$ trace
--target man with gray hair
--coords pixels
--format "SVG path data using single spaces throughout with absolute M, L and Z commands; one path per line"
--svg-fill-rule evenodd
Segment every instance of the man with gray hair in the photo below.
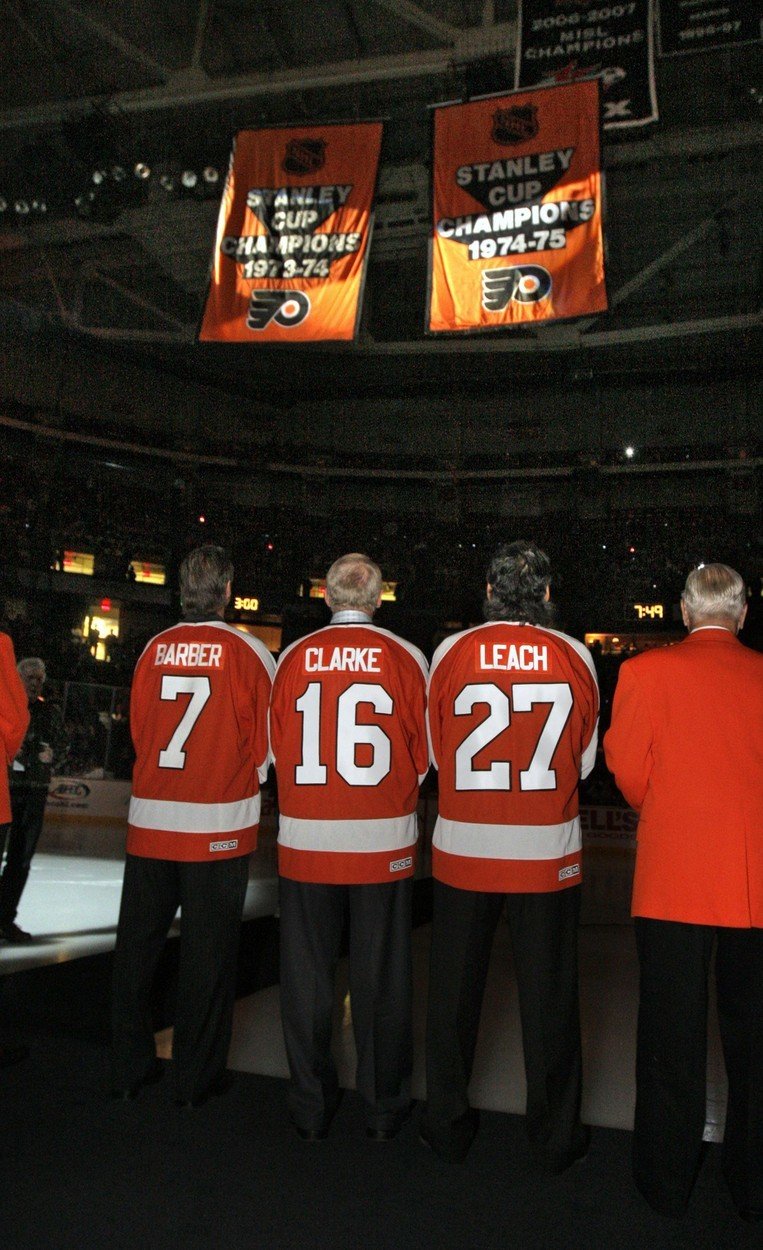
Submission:
M 409 1113 L 412 1058 L 411 1013 L 411 906 L 416 844 L 418 789 L 428 768 L 425 710 L 426 661 L 418 649 L 371 622 L 381 599 L 382 581 L 379 566 L 361 553 L 349 553 L 332 564 L 326 578 L 326 601 L 333 614 L 329 625 L 286 647 L 276 668 L 270 714 L 271 744 L 278 782 L 280 816 L 278 841 L 281 917 L 281 990 L 282 1018 L 291 1078 L 288 1107 L 298 1135 L 307 1142 L 324 1139 L 339 1101 L 338 1078 L 330 1047 L 335 975 L 346 918 L 349 926 L 349 976 L 353 1030 L 357 1052 L 357 1088 L 365 1102 L 366 1130 L 372 1141 L 387 1141 L 395 1135 Z
M 67 740 L 60 708 L 44 698 L 42 693 L 46 678 L 46 665 L 40 657 L 28 657 L 19 661 L 17 668 L 26 692 L 30 717 L 30 724 L 20 750 L 11 764 L 9 774 L 12 820 L 8 834 L 5 861 L 0 879 L 0 939 L 16 944 L 32 942 L 32 936 L 16 923 L 17 910 L 30 872 L 32 860 L 42 831 L 48 788 L 54 764 L 59 764 L 65 752 Z
M 180 957 L 173 1048 L 173 1092 L 176 1105 L 193 1108 L 227 1087 L 226 1061 L 231 1036 L 240 925 L 247 884 L 249 855 L 257 846 L 261 786 L 269 765 L 267 713 L 274 661 L 260 640 L 227 624 L 222 618 L 230 598 L 233 567 L 225 549 L 209 544 L 190 551 L 180 566 L 180 586 L 183 621 L 152 638 L 137 662 L 131 691 L 130 726 L 136 753 L 128 818 L 127 853 L 115 955 L 112 1012 L 112 1095 L 125 1102 L 158 1076 L 150 1000 L 153 976 L 176 910 L 181 907 Z
M 614 701 L 612 723 L 604 741 L 607 762 L 626 800 L 640 813 L 632 907 L 641 973 L 637 1049 L 634 1173 L 638 1189 L 655 1210 L 676 1217 L 685 1211 L 700 1162 L 706 1111 L 707 981 L 712 949 L 715 944 L 718 1014 L 729 1088 L 722 1166 L 736 1208 L 745 1219 L 763 1219 L 763 656 L 742 646 L 737 637 L 747 614 L 745 586 L 739 574 L 724 564 L 699 565 L 687 578 L 680 609 L 690 636 L 677 645 L 648 651 L 622 665 Z

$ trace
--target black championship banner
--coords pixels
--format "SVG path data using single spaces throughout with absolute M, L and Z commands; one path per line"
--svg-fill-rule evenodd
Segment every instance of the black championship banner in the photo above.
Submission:
M 727 0 L 723 3 L 710 3 L 706 0 L 659 0 L 658 9 L 659 52 L 662 57 L 759 41 L 763 38 L 763 11 L 750 0 Z
M 601 80 L 602 120 L 605 129 L 640 126 L 658 120 L 654 75 L 653 24 L 652 0 L 629 0 L 613 4 L 582 3 L 578 0 L 518 0 L 518 28 L 516 66 L 516 88 L 563 83 L 594 76 Z
M 263 343 L 353 339 L 357 329 L 372 221 L 372 211 L 382 134 L 381 122 L 271 128 L 238 132 L 219 213 L 211 280 L 199 337 L 203 341 Z

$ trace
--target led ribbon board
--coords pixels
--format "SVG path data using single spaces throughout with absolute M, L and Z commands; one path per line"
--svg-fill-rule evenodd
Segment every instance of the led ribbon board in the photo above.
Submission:
M 442 107 L 435 110 L 433 189 L 434 223 L 430 254 L 428 329 L 433 332 L 486 329 L 593 314 L 606 310 L 601 202 L 599 83 L 590 81 Z
M 236 137 L 218 220 L 210 284 L 199 336 L 201 340 L 256 343 L 354 339 L 359 317 L 382 133 L 381 122 L 240 131 Z

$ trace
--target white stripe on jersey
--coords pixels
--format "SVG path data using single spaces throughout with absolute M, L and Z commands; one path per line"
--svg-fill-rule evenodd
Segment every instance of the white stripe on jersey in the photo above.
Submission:
M 280 845 L 299 851 L 323 851 L 351 854 L 403 849 L 414 845 L 417 839 L 417 817 L 415 812 L 406 816 L 363 820 L 313 820 L 280 815 L 278 841 Z
M 128 814 L 128 823 L 136 827 L 163 831 L 204 835 L 231 832 L 259 824 L 261 799 L 258 794 L 242 800 L 226 803 L 199 803 L 131 797 Z
M 474 859 L 523 860 L 554 860 L 580 851 L 582 846 L 580 821 L 579 816 L 560 824 L 534 826 L 477 824 L 450 820 L 437 816 L 433 838 L 433 846 L 444 852 Z

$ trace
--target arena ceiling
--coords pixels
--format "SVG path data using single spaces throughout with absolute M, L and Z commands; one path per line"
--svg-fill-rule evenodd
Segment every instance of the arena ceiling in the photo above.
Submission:
M 528 376 L 540 370 L 633 372 L 660 369 L 734 369 L 759 347 L 761 319 L 761 162 L 763 71 L 761 44 L 656 61 L 659 121 L 647 128 L 605 135 L 607 269 L 611 311 L 594 319 L 455 342 L 427 339 L 423 332 L 429 200 L 430 103 L 513 86 L 516 0 L 170 0 L 0 0 L 4 38 L 0 55 L 0 195 L 9 203 L 0 220 L 0 298 L 7 318 L 38 318 L 101 342 L 105 351 L 152 359 L 160 369 L 198 378 L 241 394 L 288 400 L 313 396 L 442 388 L 462 377 L 467 359 L 472 383 L 484 390 L 505 374 Z M 285 350 L 198 345 L 195 339 L 210 259 L 220 186 L 180 194 L 178 179 L 185 168 L 224 170 L 235 130 L 262 123 L 383 117 L 386 122 L 373 249 L 360 340 L 353 346 Z M 105 185 L 88 217 L 77 214 L 75 199 L 90 189 L 95 168 L 126 170 L 123 181 Z M 12 207 L 17 198 L 46 201 L 47 211 L 18 221 Z M 144 183 L 131 174 L 138 161 L 152 170 Z

